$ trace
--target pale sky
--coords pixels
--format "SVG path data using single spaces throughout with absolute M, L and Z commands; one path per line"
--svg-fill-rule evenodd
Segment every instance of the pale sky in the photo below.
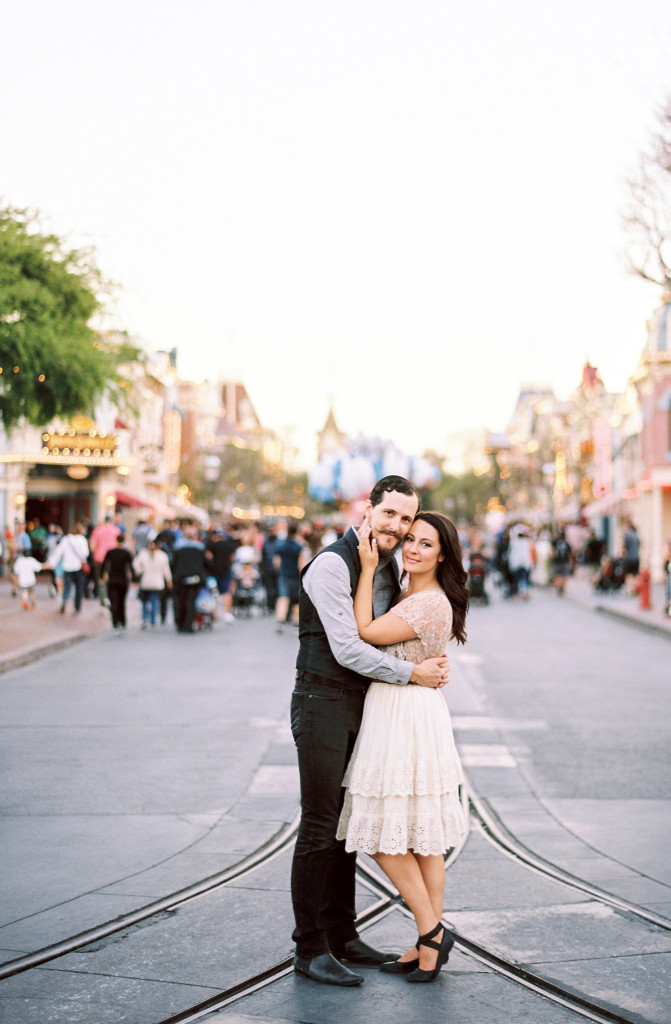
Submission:
M 235 377 L 244 381 L 264 426 L 291 430 L 308 466 L 331 401 L 342 430 L 391 438 L 409 454 L 445 447 L 449 435 L 475 427 L 505 428 L 521 383 L 551 384 L 563 397 L 577 385 L 586 358 L 599 367 L 608 389 L 622 391 L 645 343 L 645 322 L 659 301 L 659 290 L 627 274 L 620 216 L 626 200 L 625 180 L 653 127 L 655 108 L 671 90 L 671 4 L 666 0 L 413 0 L 192 0 L 188 5 L 170 0 L 23 0 L 6 7 L 2 15 L 0 201 L 41 210 L 48 228 L 95 249 L 100 268 L 121 286 L 109 324 L 140 336 L 151 348 L 177 348 L 180 375 L 195 380 Z

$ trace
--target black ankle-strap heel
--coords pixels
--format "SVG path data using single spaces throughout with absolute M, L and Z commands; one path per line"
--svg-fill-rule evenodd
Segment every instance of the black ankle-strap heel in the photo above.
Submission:
M 429 971 L 418 968 L 412 971 L 407 977 L 407 981 L 413 983 L 421 983 L 434 981 L 443 965 L 448 961 L 450 952 L 455 939 L 440 921 L 434 929 L 425 935 L 419 937 L 418 946 L 422 945 L 438 950 L 438 955 L 435 968 Z M 435 937 L 443 929 L 443 935 L 440 943 L 433 941 Z

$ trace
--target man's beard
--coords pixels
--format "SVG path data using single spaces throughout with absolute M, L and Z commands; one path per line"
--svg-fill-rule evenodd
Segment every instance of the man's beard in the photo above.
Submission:
M 378 535 L 387 538 L 389 538 L 394 541 L 393 547 L 385 548 L 385 555 L 389 556 L 394 554 L 399 548 L 403 542 L 403 538 L 396 533 L 391 531 L 378 530 Z M 379 547 L 379 540 L 378 545 Z

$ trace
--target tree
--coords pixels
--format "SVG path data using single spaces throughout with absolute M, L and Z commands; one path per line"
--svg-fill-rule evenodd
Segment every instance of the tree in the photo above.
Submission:
M 632 271 L 644 279 L 667 288 L 671 285 L 671 95 L 658 112 L 657 125 L 651 136 L 648 147 L 640 156 L 637 171 L 629 178 L 630 200 L 624 214 L 624 223 L 629 242 L 627 256 Z
M 0 419 L 7 433 L 23 419 L 36 426 L 43 426 L 56 417 L 91 412 L 103 393 L 116 391 L 124 383 L 118 375 L 119 367 L 137 357 L 137 350 L 126 344 L 111 343 L 99 336 L 91 325 L 92 317 L 100 310 L 105 284 L 89 250 L 67 250 L 59 236 L 42 233 L 36 213 L 9 207 L 0 207 Z

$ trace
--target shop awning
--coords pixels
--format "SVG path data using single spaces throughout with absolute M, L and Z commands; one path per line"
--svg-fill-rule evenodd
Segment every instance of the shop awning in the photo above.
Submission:
M 149 501 L 139 499 L 132 495 L 131 495 L 124 491 L 117 490 L 115 493 L 116 504 L 126 507 L 143 508 L 155 510 L 155 506 Z
M 624 500 L 624 496 L 620 493 L 614 493 L 600 498 L 586 506 L 582 510 L 582 515 L 587 518 L 593 518 L 601 516 L 607 516 L 618 512 L 622 510 Z

